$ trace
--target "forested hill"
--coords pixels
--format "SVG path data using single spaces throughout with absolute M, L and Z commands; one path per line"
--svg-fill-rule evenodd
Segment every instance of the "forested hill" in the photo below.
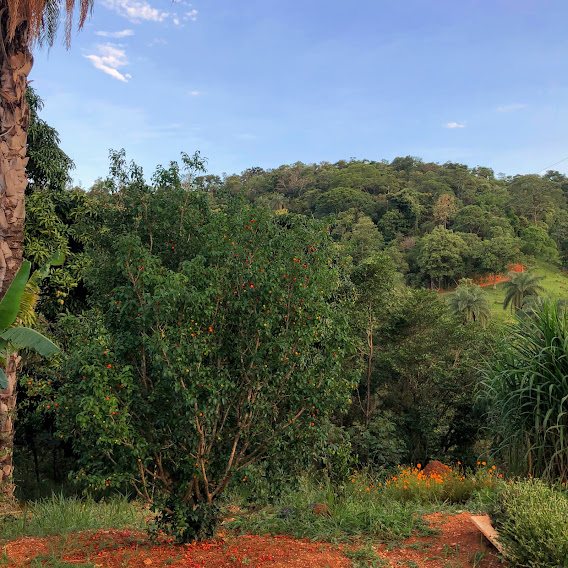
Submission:
M 329 219 L 330 229 L 339 246 L 357 262 L 379 251 L 387 251 L 411 285 L 453 286 L 460 278 L 482 273 L 506 272 L 508 265 L 520 261 L 530 265 L 535 259 L 566 263 L 568 259 L 568 177 L 554 170 L 541 175 L 496 176 L 492 169 L 484 167 L 471 168 L 459 163 L 427 163 L 415 157 L 396 157 L 392 162 L 361 160 L 340 161 L 335 163 L 306 164 L 299 162 L 274 169 L 250 168 L 240 174 L 221 177 L 212 175 L 202 176 L 194 180 L 197 187 L 206 191 L 217 201 L 222 201 L 227 194 L 242 194 L 250 201 L 273 209 Z

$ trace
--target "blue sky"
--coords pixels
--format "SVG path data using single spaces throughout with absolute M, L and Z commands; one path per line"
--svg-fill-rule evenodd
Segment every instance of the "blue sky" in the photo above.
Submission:
M 536 172 L 568 156 L 568 76 L 566 72 L 568 3 L 564 0 L 368 0 L 341 2 L 334 0 L 186 0 L 96 0 L 93 14 L 82 31 L 74 34 L 69 52 L 62 45 L 63 33 L 51 50 L 36 50 L 30 80 L 46 104 L 41 116 L 59 131 L 62 147 L 77 164 L 72 176 L 85 187 L 108 172 L 108 149 L 123 149 L 150 175 L 156 166 L 179 158 L 179 153 L 200 150 L 209 160 L 210 173 L 239 173 L 250 166 L 276 167 L 284 163 L 332 161 L 353 157 L 377 160 L 412 155 L 431 161 L 483 165 L 508 174 Z M 553 168 L 568 173 L 568 160 Z

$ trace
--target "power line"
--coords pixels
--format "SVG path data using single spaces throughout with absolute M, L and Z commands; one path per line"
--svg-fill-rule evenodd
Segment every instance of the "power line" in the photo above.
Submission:
M 537 175 L 541 173 L 542 172 L 547 171 L 552 167 L 561 163 L 567 160 L 568 160 L 568 157 L 567 157 L 563 159 L 542 169 L 537 172 L 536 171 Z

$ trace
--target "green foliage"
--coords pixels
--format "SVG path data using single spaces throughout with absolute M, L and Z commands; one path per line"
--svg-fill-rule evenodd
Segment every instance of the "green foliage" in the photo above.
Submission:
M 220 212 L 210 213 L 202 196 L 179 189 L 146 187 L 136 170 L 124 171 L 120 155 L 115 168 L 116 194 L 104 214 L 102 234 L 91 246 L 87 278 L 94 309 L 83 317 L 64 317 L 71 350 L 66 367 L 69 378 L 58 394 L 60 434 L 73 443 L 83 470 L 76 475 L 97 490 L 130 482 L 140 494 L 159 505 L 172 498 L 180 507 L 161 517 L 167 529 L 175 519 L 187 519 L 183 539 L 195 538 L 199 532 L 189 511 L 207 511 L 203 504 L 214 503 L 238 471 L 273 454 L 310 455 L 306 449 L 315 445 L 330 414 L 346 404 L 355 379 L 343 364 L 352 354 L 350 329 L 340 306 L 340 269 L 328 231 L 320 223 L 292 215 L 276 215 L 235 200 Z
M 28 261 L 24 261 L 0 302 L 0 360 L 5 365 L 7 354 L 11 351 L 22 349 L 31 349 L 40 355 L 48 357 L 59 351 L 58 347 L 43 335 L 32 329 L 21 326 L 13 327 L 22 308 L 22 300 L 28 281 L 31 265 Z M 4 370 L 0 367 L 0 388 L 5 389 L 8 385 L 8 378 Z M 36 280 L 40 277 L 36 275 Z
M 493 435 L 496 447 L 513 472 L 541 476 L 548 479 L 566 478 L 568 474 L 568 430 L 566 424 L 566 401 L 568 397 L 568 320 L 564 310 L 560 310 L 555 303 L 545 302 L 542 307 L 535 306 L 530 317 L 518 318 L 485 368 L 481 394 L 488 410 L 490 431 Z
M 527 227 L 521 232 L 522 246 L 521 250 L 525 254 L 542 260 L 554 262 L 558 260 L 558 251 L 557 246 L 553 239 L 549 236 L 549 230 L 545 223 L 538 226 L 531 226 Z
M 502 273 L 506 272 L 509 265 L 515 263 L 519 257 L 519 247 L 520 243 L 518 239 L 514 238 L 508 233 L 496 230 L 496 234 L 491 238 L 485 240 L 481 242 L 479 265 L 482 272 L 492 272 L 496 278 L 498 273 Z
M 548 485 L 542 481 L 534 479 L 526 481 L 518 481 L 507 487 L 499 497 L 491 513 L 492 521 L 499 534 L 499 542 L 504 546 L 508 559 L 517 566 L 532 568 L 547 568 L 556 567 L 560 568 L 568 566 L 568 498 L 565 491 Z
M 482 423 L 480 414 L 474 409 L 472 394 L 478 381 L 476 366 L 480 358 L 489 351 L 493 334 L 491 327 L 485 330 L 479 326 L 463 326 L 462 319 L 450 314 L 443 299 L 426 290 L 415 291 L 407 289 L 401 295 L 401 299 L 391 305 L 385 318 L 385 324 L 376 338 L 376 346 L 379 353 L 375 374 L 375 392 L 379 393 L 377 412 L 384 414 L 396 424 L 396 438 L 405 441 L 406 449 L 403 457 L 405 462 L 424 463 L 428 459 L 448 459 L 474 465 L 476 456 L 473 449 Z
M 538 226 L 539 222 L 545 220 L 547 216 L 555 211 L 565 200 L 563 199 L 562 192 L 558 184 L 547 179 L 534 174 L 529 175 L 515 176 L 510 186 L 511 205 L 517 214 L 531 219 L 534 226 Z
M 432 282 L 436 281 L 439 286 L 453 279 L 455 280 L 464 275 L 464 258 L 467 248 L 466 242 L 458 234 L 439 226 L 421 240 L 418 262 L 421 268 L 422 273 Z
M 159 512 L 155 518 L 151 533 L 156 536 L 161 532 L 174 536 L 178 542 L 189 542 L 211 538 L 217 534 L 217 528 L 220 522 L 219 505 L 201 502 L 196 504 L 180 502 L 178 495 L 170 495 L 159 502 Z
M 74 168 L 74 163 L 59 147 L 60 140 L 57 131 L 38 116 L 39 111 L 43 109 L 43 101 L 32 87 L 28 85 L 26 91 L 26 101 L 30 110 L 30 120 L 27 135 L 27 150 L 26 154 L 29 159 L 26 168 L 29 184 L 26 194 L 31 193 L 38 188 L 47 188 L 51 190 L 62 191 L 70 180 L 69 171 Z
M 478 286 L 472 286 L 460 284 L 454 293 L 448 296 L 448 305 L 452 314 L 463 317 L 464 323 L 473 322 L 480 322 L 485 328 L 491 317 L 491 313 L 490 306 L 483 289 Z
M 503 310 L 510 306 L 511 312 L 519 310 L 522 306 L 525 299 L 529 296 L 537 296 L 545 290 L 540 283 L 544 278 L 528 271 L 518 273 L 510 273 L 510 280 L 505 283 L 506 291 L 503 303 Z
M 13 325 L 17 317 L 20 307 L 21 299 L 30 273 L 31 265 L 29 261 L 24 261 L 21 266 L 0 302 L 0 330 L 4 330 Z

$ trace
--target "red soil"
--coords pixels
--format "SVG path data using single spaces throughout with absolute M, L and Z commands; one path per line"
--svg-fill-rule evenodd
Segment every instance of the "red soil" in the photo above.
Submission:
M 442 477 L 449 474 L 451 472 L 451 468 L 439 461 L 435 460 L 428 463 L 424 469 L 422 473 L 427 477 L 438 476 Z
M 182 546 L 164 542 L 157 545 L 149 542 L 144 533 L 120 530 L 76 534 L 67 537 L 37 538 L 23 538 L 7 543 L 4 547 L 8 568 L 27 568 L 37 555 L 60 558 L 71 567 L 89 563 L 101 568 L 245 568 L 324 568 L 347 568 L 353 565 L 343 552 L 348 545 L 336 546 L 325 543 L 293 539 L 286 536 L 220 536 L 216 539 Z M 430 537 L 413 537 L 392 548 L 383 544 L 376 547 L 377 553 L 393 567 L 404 565 L 420 568 L 441 568 L 449 565 L 464 568 L 502 568 L 506 566 L 499 559 L 496 551 L 484 538 L 471 521 L 469 512 L 451 516 L 439 514 L 427 516 L 430 526 L 438 532 Z
M 491 273 L 487 273 L 482 275 L 478 275 L 473 278 L 473 284 L 482 287 L 492 286 L 504 282 L 511 280 L 508 274 L 511 272 L 519 273 L 525 271 L 526 267 L 518 263 L 508 266 L 508 273 L 500 273 L 495 276 Z M 438 289 L 438 294 L 442 295 L 455 292 L 455 289 L 450 289 L 446 290 Z

